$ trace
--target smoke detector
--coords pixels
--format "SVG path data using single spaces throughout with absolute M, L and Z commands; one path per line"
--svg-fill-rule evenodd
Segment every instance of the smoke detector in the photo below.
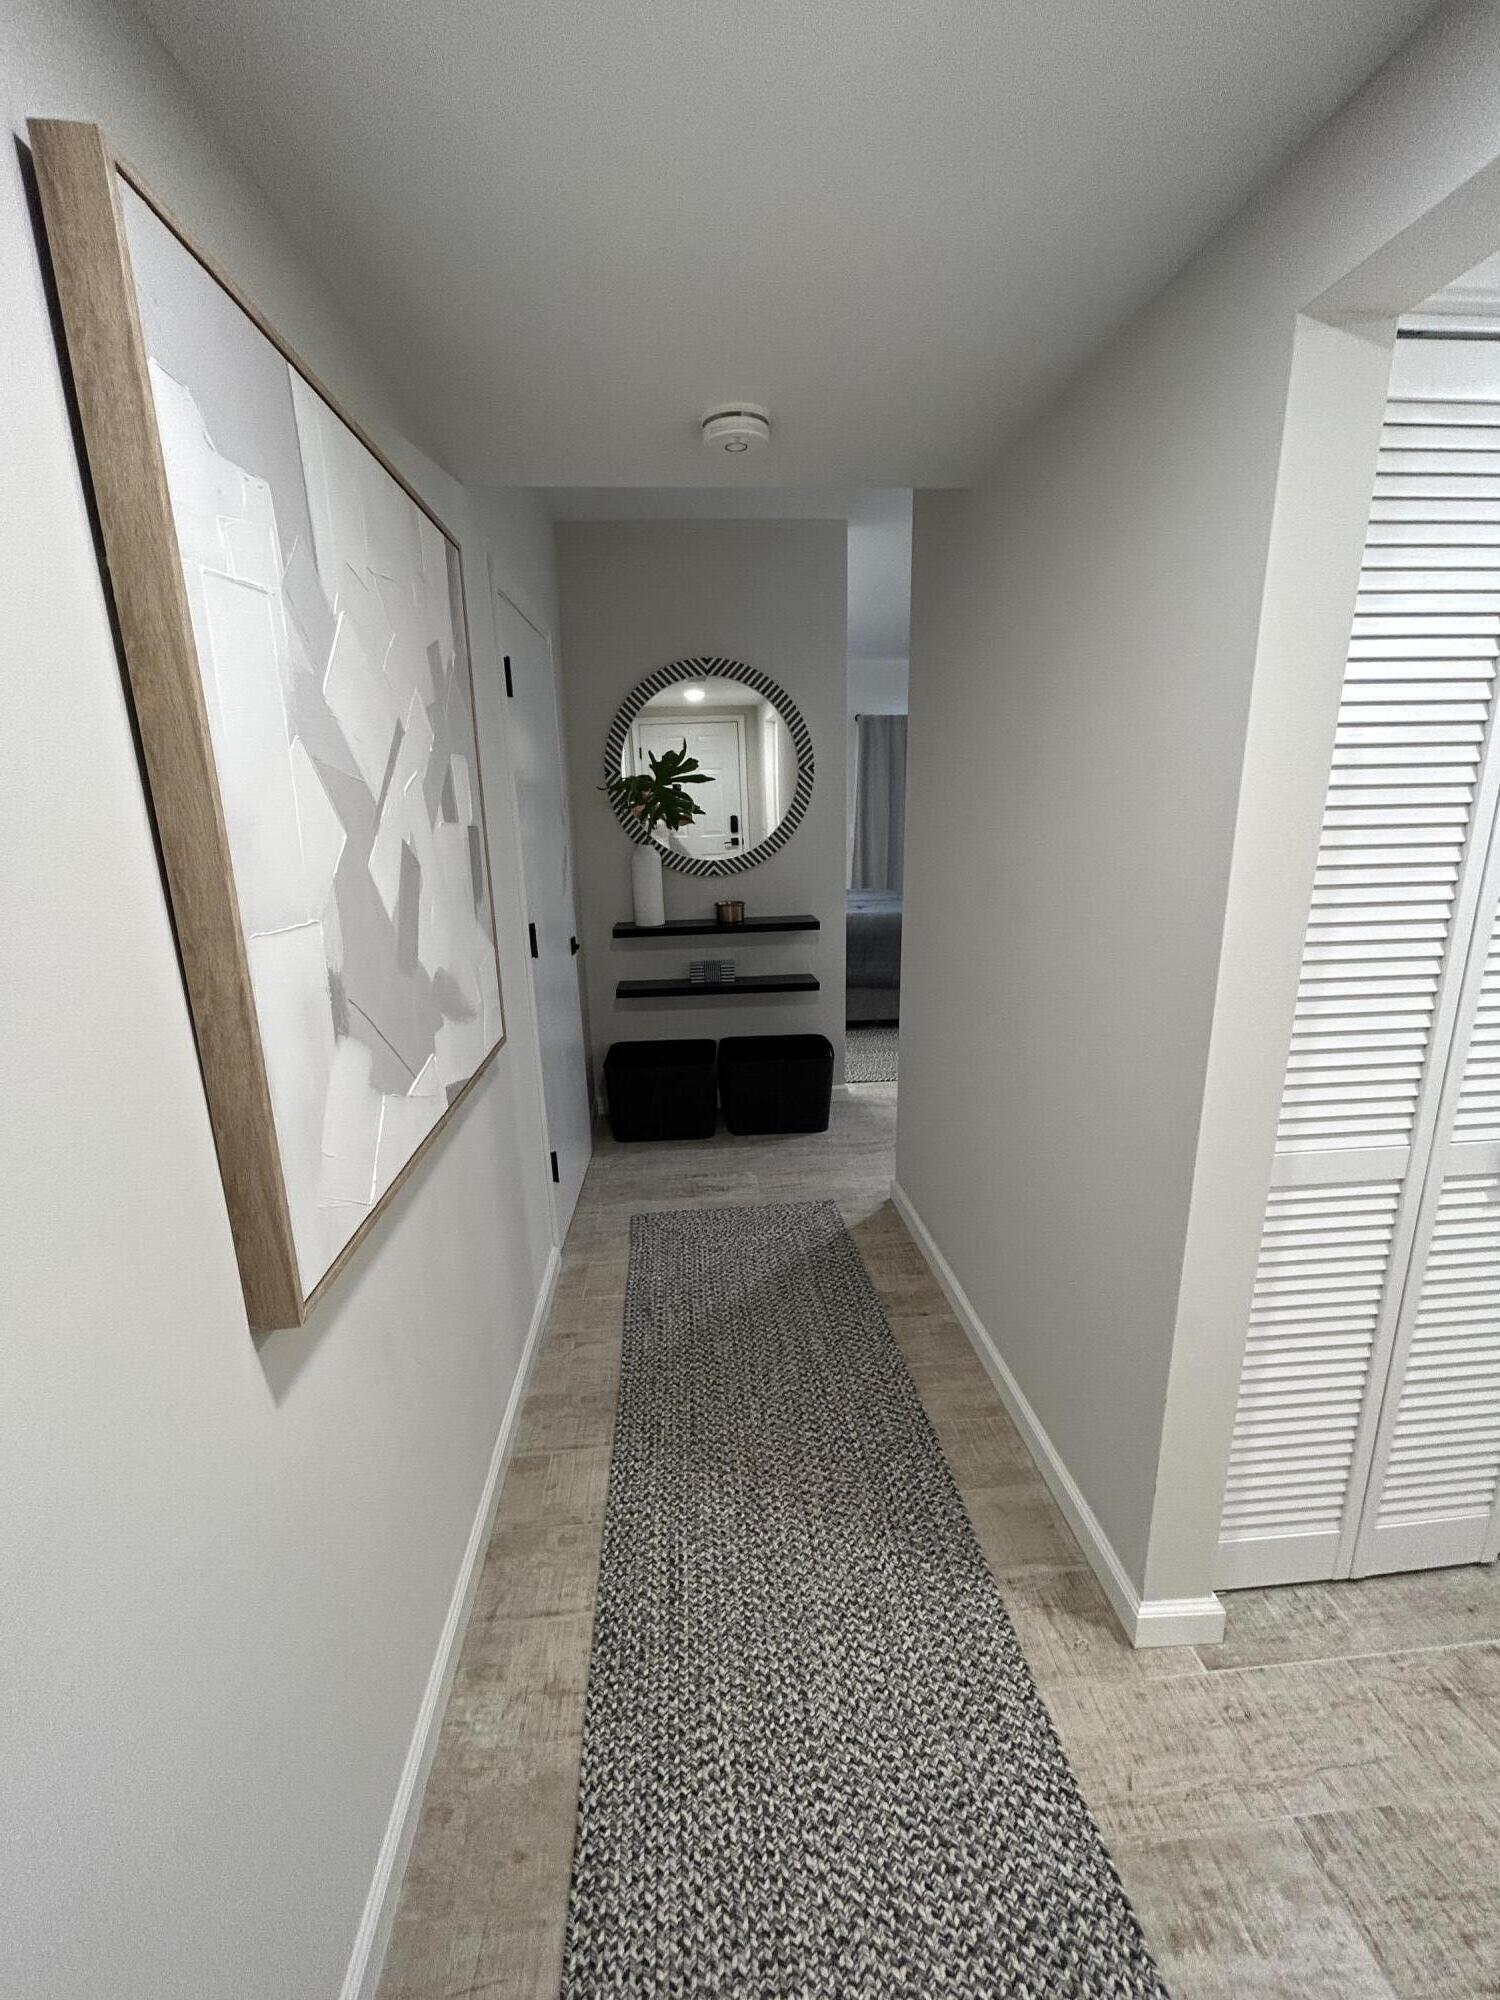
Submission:
M 759 405 L 737 403 L 718 408 L 708 413 L 702 421 L 701 431 L 704 445 L 713 452 L 739 456 L 761 449 L 769 443 L 771 432 L 769 413 Z

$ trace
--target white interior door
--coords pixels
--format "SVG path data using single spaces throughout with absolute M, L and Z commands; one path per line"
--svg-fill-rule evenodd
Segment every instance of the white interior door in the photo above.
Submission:
M 689 827 L 672 834 L 673 843 L 686 852 L 712 857 L 734 852 L 746 845 L 746 760 L 742 723 L 737 716 L 719 718 L 647 719 L 636 722 L 633 732 L 637 771 L 647 770 L 647 757 L 679 749 L 683 743 L 713 780 L 712 784 L 692 787 L 695 801 L 704 811 Z
M 1470 941 L 1489 890 L 1482 882 L 1500 763 L 1491 747 L 1500 611 L 1500 478 L 1477 473 L 1495 406 L 1394 396 L 1388 404 L 1319 849 L 1225 1496 L 1217 1581 L 1227 1587 L 1338 1576 L 1360 1566 L 1403 1566 L 1394 1530 L 1412 1484 L 1440 1484 L 1442 1400 L 1427 1401 L 1424 1369 L 1451 1386 L 1450 1364 L 1480 1365 L 1478 1349 L 1444 1321 L 1453 1281 L 1477 1282 L 1486 1270 L 1483 1250 L 1452 1249 L 1475 1240 L 1474 1188 L 1456 1166 L 1446 1201 L 1429 1173 L 1452 1115 L 1443 1086 L 1458 1025 L 1477 1003 L 1464 991 Z M 1372 1527 L 1365 1500 L 1386 1479 L 1393 1507 Z M 1427 1294 L 1408 1281 L 1432 1245 Z M 1398 1385 L 1409 1356 L 1414 1369 L 1404 1407 Z M 1430 1534 L 1399 1545 L 1407 1552 L 1437 1547 Z
M 497 590 L 495 604 L 509 687 L 509 744 L 519 820 L 531 955 L 529 963 L 539 1042 L 557 1241 L 562 1242 L 574 1210 L 592 1149 L 587 1058 L 579 977 L 570 820 L 556 683 L 548 640 Z

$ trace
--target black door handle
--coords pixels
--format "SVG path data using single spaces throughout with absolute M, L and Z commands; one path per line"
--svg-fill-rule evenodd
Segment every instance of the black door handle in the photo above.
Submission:
M 570 936 L 570 953 L 575 956 L 580 950 L 579 942 L 576 936 Z

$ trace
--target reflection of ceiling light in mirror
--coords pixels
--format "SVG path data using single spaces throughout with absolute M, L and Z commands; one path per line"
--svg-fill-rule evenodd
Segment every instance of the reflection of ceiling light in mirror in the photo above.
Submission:
M 701 703 L 705 698 L 705 690 L 698 686 L 688 686 L 683 688 L 682 692 L 684 700 L 691 703 Z

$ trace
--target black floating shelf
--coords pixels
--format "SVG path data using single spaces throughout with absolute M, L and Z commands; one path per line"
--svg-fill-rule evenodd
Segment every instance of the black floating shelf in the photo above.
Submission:
M 693 982 L 687 979 L 625 980 L 616 985 L 616 998 L 620 1000 L 678 998 L 726 999 L 756 997 L 771 993 L 809 993 L 821 990 L 817 976 L 805 972 L 737 977 L 733 982 L 716 985 Z
M 675 919 L 658 926 L 643 926 L 630 922 L 617 922 L 613 927 L 613 936 L 618 939 L 674 938 L 687 936 L 714 935 L 726 937 L 749 934 L 819 931 L 820 919 L 810 914 L 749 917 L 735 925 L 721 925 L 714 917 Z

